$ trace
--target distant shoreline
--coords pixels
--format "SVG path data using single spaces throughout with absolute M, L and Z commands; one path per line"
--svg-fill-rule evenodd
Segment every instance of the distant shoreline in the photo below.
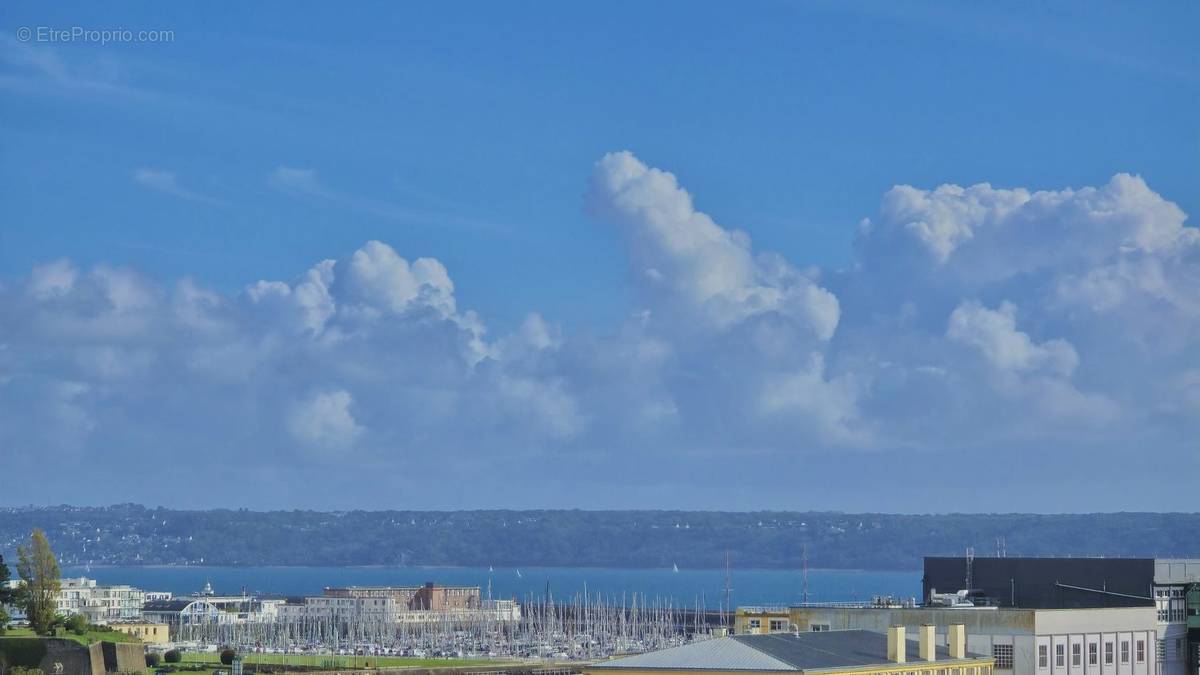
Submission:
M 324 568 L 393 569 L 547 568 L 644 571 L 672 568 L 717 571 L 725 568 L 779 571 L 822 570 L 907 572 L 920 569 L 925 556 L 962 556 L 969 547 L 982 557 L 991 555 L 1068 558 L 1136 558 L 1190 557 L 1200 553 L 1200 514 L 1010 515 L 899 515 L 828 512 L 600 511 L 381 511 L 324 512 L 178 511 L 128 505 L 102 508 L 61 507 L 30 510 L 0 510 L 0 550 L 13 551 L 35 527 L 44 529 L 62 566 L 104 565 L 169 569 L 204 568 Z
M 223 564 L 208 565 L 158 564 L 145 565 L 131 564 L 93 564 L 89 565 L 69 564 L 61 567 L 73 570 L 89 567 L 93 569 L 125 569 L 129 568 L 152 569 L 277 569 L 298 570 L 311 569 L 388 570 L 402 569 L 413 570 L 482 570 L 487 566 L 469 565 L 393 565 L 372 564 L 366 565 L 304 565 L 258 564 L 245 565 Z M 562 565 L 507 565 L 496 568 L 497 573 L 517 569 L 533 572 L 540 570 L 573 570 L 582 571 L 593 570 L 641 572 L 672 572 L 670 567 L 657 567 L 585 566 Z M 847 568 L 809 567 L 808 572 L 880 573 L 884 572 L 907 573 L 922 573 L 921 568 L 911 569 L 885 568 L 876 569 L 866 568 Z M 793 571 L 802 575 L 802 570 L 789 567 L 730 567 L 732 573 L 750 571 L 775 572 Z M 678 572 L 698 571 L 709 572 L 724 571 L 724 567 L 680 567 Z

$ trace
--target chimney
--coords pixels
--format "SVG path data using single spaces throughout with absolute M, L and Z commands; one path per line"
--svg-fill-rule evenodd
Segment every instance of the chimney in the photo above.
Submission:
M 947 639 L 948 643 L 949 655 L 951 659 L 962 659 L 966 658 L 966 637 L 965 624 L 951 624 L 948 628 L 948 634 Z
M 919 627 L 919 655 L 921 660 L 928 661 L 936 661 L 935 625 L 931 624 L 924 624 Z
M 888 646 L 888 657 L 889 661 L 897 663 L 906 663 L 906 646 L 905 627 L 902 625 L 895 625 L 888 628 L 887 636 Z

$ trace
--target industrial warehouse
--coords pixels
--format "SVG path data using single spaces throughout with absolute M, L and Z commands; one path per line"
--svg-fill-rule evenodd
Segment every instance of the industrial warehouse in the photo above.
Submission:
M 605 661 L 586 668 L 585 673 L 600 675 L 660 675 L 666 673 L 684 672 L 711 675 L 739 672 L 795 672 L 799 673 L 883 675 L 984 675 L 991 675 L 993 658 L 967 652 L 966 628 L 962 623 L 950 626 L 948 646 L 936 646 L 933 626 L 921 626 L 917 641 L 907 639 L 906 627 L 890 626 L 885 633 L 863 630 L 840 630 L 813 632 L 777 633 L 721 637 L 648 653 Z

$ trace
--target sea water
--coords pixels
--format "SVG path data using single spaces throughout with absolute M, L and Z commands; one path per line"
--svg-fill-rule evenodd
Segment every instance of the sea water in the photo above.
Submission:
M 248 567 L 162 566 L 116 566 L 108 567 L 65 567 L 62 576 L 95 578 L 100 584 L 128 584 L 147 591 L 167 591 L 179 596 L 199 592 L 208 582 L 219 595 L 248 593 L 288 596 L 320 595 L 325 587 L 382 585 L 405 586 L 425 584 L 479 586 L 486 595 L 489 584 L 493 598 L 526 600 L 550 595 L 563 602 L 585 591 L 593 598 L 599 594 L 612 603 L 639 593 L 648 600 L 670 601 L 681 607 L 720 607 L 728 585 L 732 606 L 797 604 L 803 600 L 804 574 L 799 570 L 732 569 L 728 573 L 723 569 L 639 569 L 532 567 L 526 568 L 426 567 Z M 903 599 L 921 596 L 921 572 L 812 569 L 807 572 L 808 600 L 812 602 L 853 602 L 888 595 Z

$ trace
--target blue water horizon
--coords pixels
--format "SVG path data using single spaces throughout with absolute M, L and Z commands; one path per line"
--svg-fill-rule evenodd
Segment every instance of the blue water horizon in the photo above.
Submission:
M 409 586 L 432 582 L 443 585 L 479 586 L 485 594 L 490 586 L 492 598 L 524 600 L 551 596 L 564 602 L 586 591 L 593 599 L 598 593 L 609 602 L 628 602 L 635 593 L 651 601 L 670 602 L 677 606 L 719 608 L 727 585 L 725 569 L 640 569 L 585 567 L 544 567 L 512 568 L 417 566 L 393 567 L 261 566 L 239 567 L 195 566 L 71 566 L 62 568 L 63 577 L 87 576 L 103 584 L 127 584 L 149 591 L 165 591 L 177 595 L 190 595 L 210 583 L 216 593 L 288 596 L 320 595 L 325 587 L 390 585 Z M 811 602 L 854 602 L 887 595 L 899 598 L 920 597 L 922 571 L 887 571 L 832 569 L 809 569 L 807 598 Z M 793 605 L 804 599 L 804 576 L 801 570 L 735 569 L 728 571 L 732 605 Z

